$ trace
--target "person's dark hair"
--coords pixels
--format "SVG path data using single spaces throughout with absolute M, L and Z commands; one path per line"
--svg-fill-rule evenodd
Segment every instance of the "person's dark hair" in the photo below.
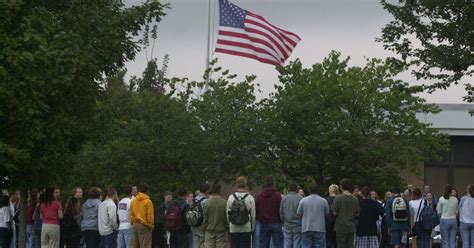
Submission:
M 185 189 L 179 189 L 177 192 L 177 196 L 180 197 L 185 197 L 187 195 L 188 191 Z
M 209 190 L 209 184 L 205 183 L 202 183 L 199 188 L 200 193 L 203 194 L 207 194 Z
M 400 188 L 396 187 L 394 188 L 390 191 L 394 194 L 400 194 L 401 192 Z
M 275 187 L 274 186 L 274 181 L 272 177 L 270 177 L 266 179 L 264 187 L 265 186 L 267 188 Z
M 107 191 L 107 197 L 110 197 L 108 198 L 114 197 L 115 193 L 116 195 L 117 193 L 116 189 L 112 188 L 109 188 Z
M 65 210 L 65 215 L 75 216 L 79 214 L 80 212 L 80 204 L 79 199 L 78 199 L 74 197 L 69 197 L 69 198 L 66 205 L 67 206 Z
M 0 208 L 7 207 L 9 206 L 9 197 L 8 195 L 5 195 L 1 196 L 0 204 Z
M 168 196 L 171 195 L 172 197 L 173 193 L 169 191 L 166 191 L 164 195 L 164 196 Z
M 452 190 L 453 189 L 451 185 L 450 184 L 446 184 L 444 188 L 444 192 L 443 196 L 447 201 L 450 198 Z
M 412 197 L 415 199 L 419 199 L 422 195 L 421 189 L 419 188 L 415 188 L 412 193 Z
M 468 195 L 472 197 L 474 197 L 474 186 L 473 184 L 469 184 L 471 185 L 468 185 L 467 190 Z
M 147 192 L 148 194 L 149 187 L 147 183 L 143 183 L 140 185 L 139 192 L 146 194 Z
M 312 184 L 309 188 L 311 194 L 317 194 L 319 193 L 320 187 L 318 183 L 316 182 Z
M 53 202 L 55 200 L 54 195 L 55 188 L 51 187 L 49 187 L 45 189 L 43 202 L 41 203 L 45 203 L 47 204 Z
M 370 196 L 370 188 L 368 186 L 364 186 L 363 188 L 362 186 L 361 192 L 362 196 L 366 198 L 369 198 Z
M 211 191 L 210 189 L 211 194 L 220 194 L 221 192 L 221 188 L 222 188 L 220 184 L 216 184 L 212 186 Z
M 33 205 L 31 206 L 36 206 L 38 202 L 37 191 L 34 191 L 30 193 L 29 200 L 29 204 Z
M 294 182 L 290 182 L 288 187 L 289 191 L 296 192 L 298 189 L 298 185 Z
M 93 188 L 90 188 L 88 193 L 88 197 L 92 199 L 100 199 L 102 194 L 102 190 L 100 188 L 96 187 L 91 187 Z
M 343 190 L 344 190 L 348 191 L 352 193 L 353 191 L 353 185 L 351 181 L 352 180 L 347 179 L 343 179 L 340 181 L 340 185 L 342 189 Z
M 126 186 L 124 189 L 124 193 L 126 197 L 127 195 L 127 197 L 132 195 L 132 190 L 133 192 L 132 186 Z

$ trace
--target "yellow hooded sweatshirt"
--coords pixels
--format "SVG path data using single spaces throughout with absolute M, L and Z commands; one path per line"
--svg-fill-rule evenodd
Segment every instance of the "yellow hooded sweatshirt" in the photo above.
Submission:
M 132 201 L 131 203 L 130 216 L 130 221 L 132 225 L 136 222 L 138 222 L 144 225 L 150 229 L 151 231 L 154 227 L 154 211 L 153 204 L 148 195 L 145 194 L 140 192 L 137 195 Z

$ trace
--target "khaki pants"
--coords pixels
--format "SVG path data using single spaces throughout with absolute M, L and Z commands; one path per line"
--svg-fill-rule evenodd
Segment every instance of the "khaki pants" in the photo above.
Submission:
M 204 226 L 202 226 L 198 227 L 192 228 L 193 240 L 193 248 L 204 248 L 205 246 L 205 233 Z
M 132 240 L 131 242 L 132 248 L 151 248 L 152 246 L 152 232 L 144 225 L 140 223 L 135 222 L 132 229 Z
M 60 246 L 60 226 L 55 224 L 44 224 L 42 225 L 41 236 L 41 247 L 44 248 L 59 248 Z
M 207 232 L 206 231 L 205 238 L 205 247 L 208 248 L 226 248 L 227 246 L 227 236 L 225 232 L 223 233 L 218 233 L 214 234 Z

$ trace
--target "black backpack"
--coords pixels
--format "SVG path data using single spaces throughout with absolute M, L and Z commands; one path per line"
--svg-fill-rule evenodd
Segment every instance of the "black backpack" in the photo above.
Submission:
M 245 203 L 245 199 L 248 195 L 249 194 L 245 194 L 242 198 L 237 197 L 234 192 L 234 194 L 232 194 L 234 198 L 234 200 L 229 211 L 228 210 L 229 222 L 235 225 L 244 225 L 250 221 L 250 212 Z

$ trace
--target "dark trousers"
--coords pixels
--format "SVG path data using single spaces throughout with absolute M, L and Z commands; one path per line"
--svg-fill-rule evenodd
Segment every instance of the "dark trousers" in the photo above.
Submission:
M 100 248 L 101 238 L 101 237 L 98 230 L 87 230 L 83 231 L 83 237 L 87 248 Z
M 13 234 L 11 229 L 9 228 L 0 228 L 0 247 L 9 247 L 11 242 L 12 234 Z
M 179 230 L 177 231 L 170 231 L 170 248 L 189 248 L 189 231 Z
M 270 247 L 270 241 L 272 241 L 275 248 L 283 248 L 284 239 L 281 224 L 265 224 L 261 223 L 260 231 L 259 244 L 258 248 L 263 248 Z
M 247 232 L 249 233 L 230 233 L 231 248 L 250 248 L 252 239 L 251 236 L 251 232 Z
M 167 244 L 166 231 L 163 223 L 159 222 L 160 223 L 155 223 L 155 227 L 152 232 L 152 247 L 165 248 L 167 247 Z
M 101 235 L 100 247 L 103 248 L 117 248 L 117 235 L 118 233 L 114 231 L 114 232 L 108 235 Z
M 415 227 L 417 238 L 416 236 L 417 242 L 417 246 L 420 248 L 430 248 L 431 246 L 431 231 L 424 230 L 421 223 L 417 222 L 415 223 Z
M 344 234 L 337 233 L 336 236 L 337 241 L 337 245 L 338 247 L 347 248 L 352 248 L 354 247 L 355 235 L 354 233 Z

